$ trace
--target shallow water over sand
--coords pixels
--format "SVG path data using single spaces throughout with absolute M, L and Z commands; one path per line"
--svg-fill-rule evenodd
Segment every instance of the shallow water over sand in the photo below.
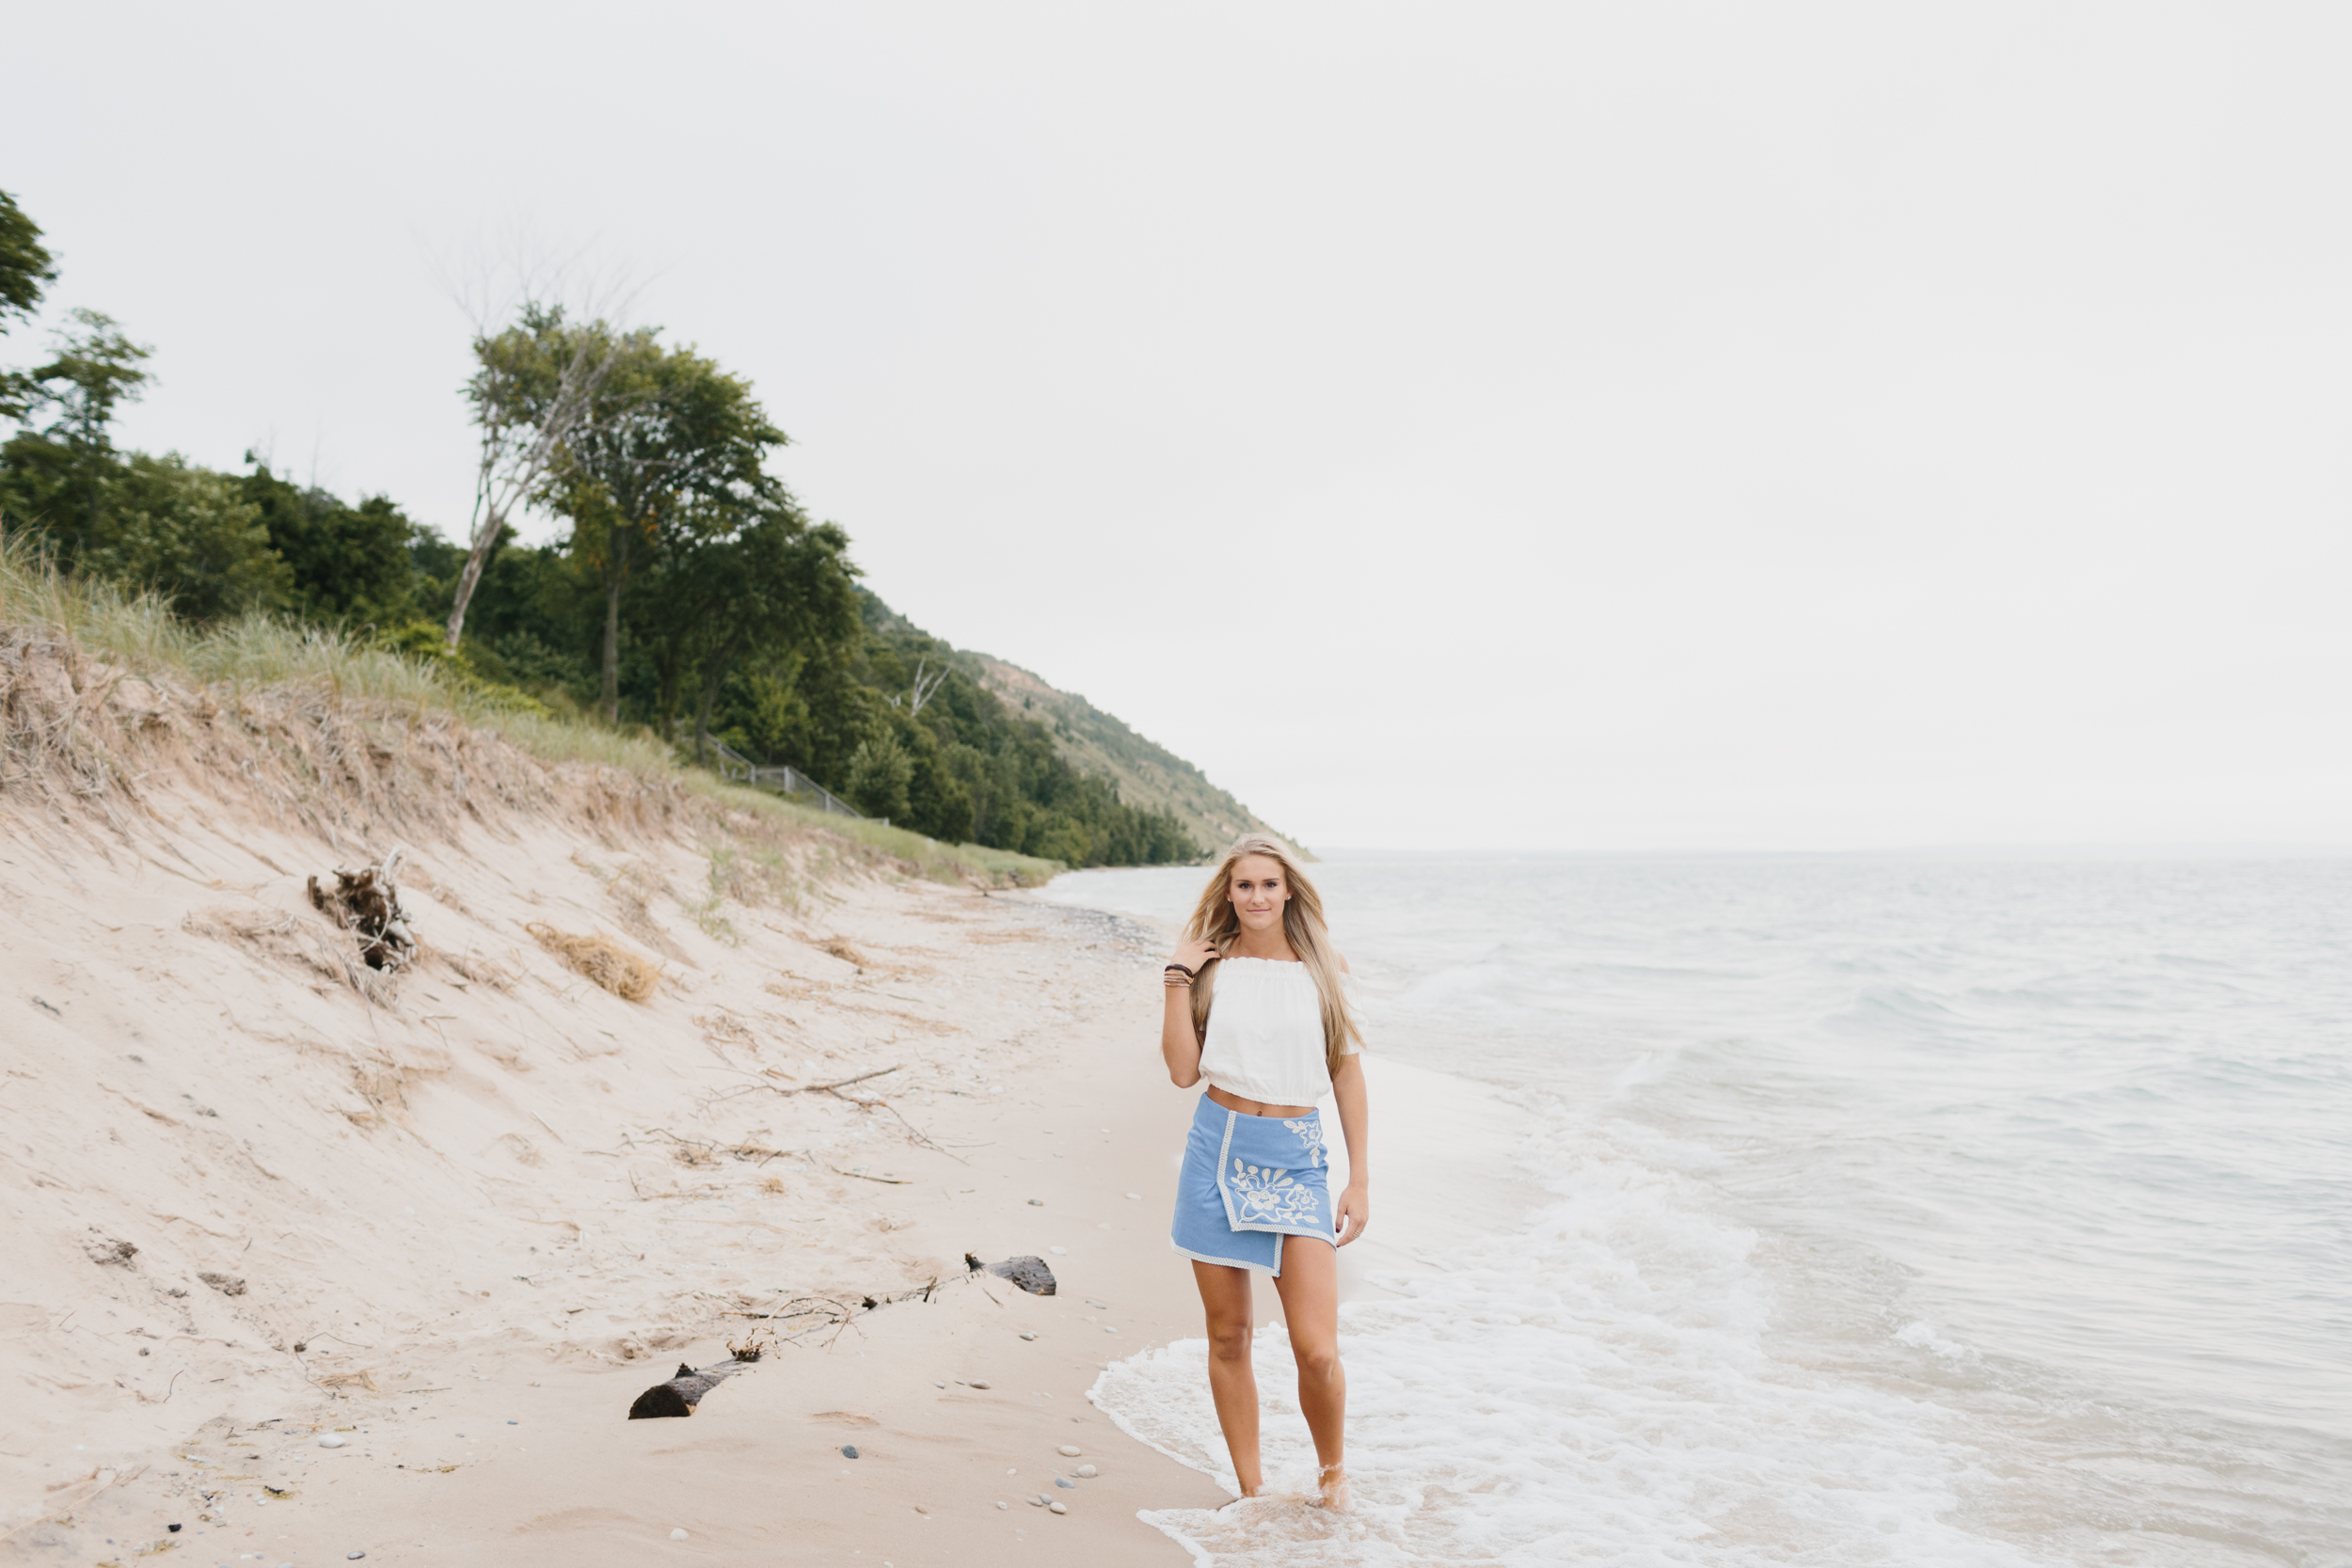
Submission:
M 1284 1504 L 1161 1521 L 1226 1562 L 2352 1563 L 2352 862 L 1340 858 L 1315 868 L 1381 1052 L 1504 1087 L 1538 1114 L 1517 1154 L 1552 1196 L 1534 1214 L 1473 1214 L 1435 1272 L 1391 1277 L 1396 1296 L 1346 1307 L 1352 1460 L 1364 1507 L 1347 1525 Z M 1169 1451 L 1218 1457 L 1193 1343 L 1115 1367 L 1097 1393 L 1110 1412 Z M 1174 917 L 1198 891 L 1199 871 L 1084 873 L 1055 884 L 1056 898 Z M 1261 1351 L 1269 1391 L 1289 1380 L 1279 1342 Z M 1301 1439 L 1275 1461 L 1312 1467 Z

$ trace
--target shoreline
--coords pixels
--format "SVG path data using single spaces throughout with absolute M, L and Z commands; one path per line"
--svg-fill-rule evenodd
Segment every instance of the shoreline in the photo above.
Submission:
M 8 820 L 0 836 L 0 952 L 29 1032 L 8 1078 L 16 1275 L 0 1292 L 0 1369 L 26 1390 L 0 1433 L 0 1562 L 118 1563 L 165 1548 L 219 1560 L 580 1562 L 660 1551 L 716 1560 L 1184 1563 L 1184 1525 L 1228 1500 L 1222 1461 L 1096 1400 L 1113 1363 L 1201 1335 L 1190 1275 L 1165 1238 L 1192 1093 L 1167 1086 L 1155 1049 L 1164 934 L 1150 924 L 1062 902 L 849 872 L 719 898 L 713 846 L 672 836 L 591 838 L 542 813 L 411 849 L 405 896 L 427 955 L 412 972 L 362 994 L 323 962 L 302 880 L 335 859 L 302 828 L 179 796 L 158 802 L 159 839 L 105 848 L 54 824 Z M 1380 1298 L 1372 1272 L 1425 1271 L 1465 1194 L 1487 1210 L 1524 1187 L 1464 1185 L 1465 1116 L 1498 1152 L 1514 1112 L 1479 1087 L 1374 1055 L 1375 1128 L 1422 1130 L 1380 1146 L 1374 1231 L 1341 1254 L 1343 1301 Z M 707 1367 L 803 1297 L 838 1302 L 843 1322 L 773 1349 L 709 1394 L 689 1423 L 625 1419 L 631 1401 L 684 1363 Z M 527 934 L 533 926 L 610 936 L 664 966 L 652 997 L 626 1003 L 570 972 Z M 1044 1258 L 1059 1288 L 1045 1299 L 965 1270 L 963 1256 Z M 1279 1344 L 1279 1300 L 1259 1281 L 1260 1320 Z M 1278 1387 L 1269 1386 L 1269 1457 L 1285 1439 Z

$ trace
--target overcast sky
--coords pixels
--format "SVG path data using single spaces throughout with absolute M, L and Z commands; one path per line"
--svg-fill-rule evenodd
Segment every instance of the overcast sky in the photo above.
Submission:
M 2352 92 L 2342 7 L 1944 6 L 55 6 L 13 9 L 0 63 L 0 175 L 63 258 L 54 305 L 101 307 L 156 349 L 161 384 L 125 420 L 129 442 L 232 467 L 249 446 L 342 492 L 382 492 L 454 535 L 470 499 L 465 320 L 441 280 L 486 256 L 578 251 L 647 279 L 634 312 L 749 375 L 793 441 L 779 467 L 814 514 L 848 527 L 873 588 L 930 631 L 1030 667 L 1185 756 L 1314 847 L 1827 847 L 1995 842 L 2352 843 Z M 40 340 L 20 328 L 0 356 L 29 361 Z

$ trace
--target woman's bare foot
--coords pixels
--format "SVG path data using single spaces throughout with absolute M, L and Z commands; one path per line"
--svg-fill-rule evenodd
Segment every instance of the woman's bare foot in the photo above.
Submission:
M 1320 1467 L 1318 1474 L 1318 1486 L 1322 1506 L 1334 1512 L 1344 1513 L 1351 1511 L 1352 1502 L 1350 1491 L 1343 1464 L 1335 1464 Z

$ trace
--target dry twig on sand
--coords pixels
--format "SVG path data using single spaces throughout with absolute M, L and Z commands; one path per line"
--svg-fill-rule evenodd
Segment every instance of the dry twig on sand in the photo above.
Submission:
M 883 1069 L 874 1069 L 847 1078 L 827 1083 L 788 1087 L 775 1085 L 754 1085 L 787 1095 L 808 1092 L 831 1092 L 848 1085 L 900 1070 L 898 1064 Z M 769 1076 L 784 1076 L 780 1069 L 765 1069 Z M 835 1097 L 849 1099 L 854 1103 L 864 1103 L 850 1097 Z
M 753 1085 L 787 1095 L 820 1091 L 863 1109 L 886 1111 L 898 1121 L 913 1144 L 947 1155 L 961 1164 L 967 1163 L 932 1140 L 887 1101 L 879 1098 L 865 1098 L 838 1093 L 845 1086 L 899 1070 L 898 1065 L 828 1083 L 789 1087 L 774 1085 Z M 778 1069 L 769 1069 L 770 1076 L 781 1075 Z
M 644 1002 L 652 996 L 662 974 L 660 966 L 606 937 L 569 935 L 543 923 L 531 923 L 525 929 L 544 947 L 572 970 L 612 993 L 631 1002 Z

